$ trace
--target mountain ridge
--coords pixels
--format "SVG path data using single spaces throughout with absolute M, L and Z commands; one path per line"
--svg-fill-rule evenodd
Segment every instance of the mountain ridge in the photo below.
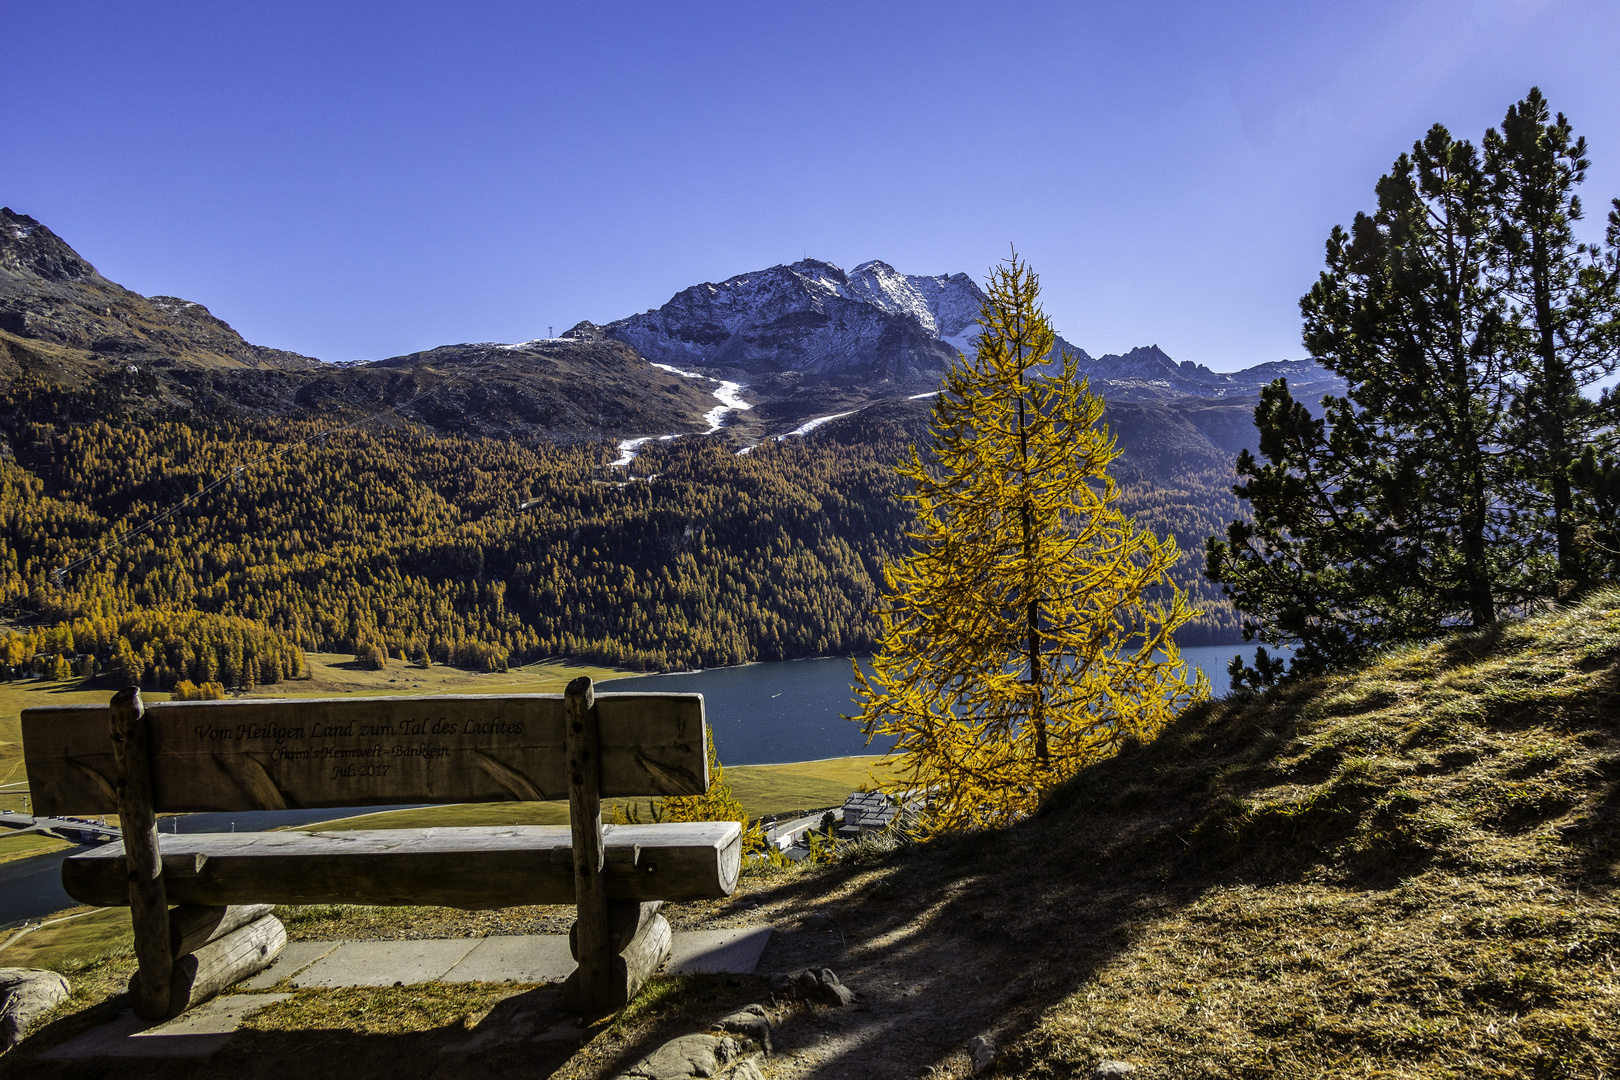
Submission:
M 105 278 L 68 244 L 36 219 L 0 206 L 0 332 L 6 339 L 0 346 L 0 362 L 22 363 L 16 353 L 33 354 L 28 341 L 44 342 L 122 366 L 163 359 L 189 368 L 255 368 L 285 371 L 312 370 L 321 362 L 292 352 L 252 344 L 201 304 L 167 296 L 144 297 Z M 60 366 L 64 358 L 47 350 L 46 361 Z
M 937 382 L 958 352 L 972 351 L 985 294 L 967 274 L 908 275 L 874 259 L 847 273 L 831 262 L 808 258 L 685 288 L 660 307 L 602 325 L 602 333 L 631 345 L 651 360 L 730 375 L 775 396 L 784 377 L 800 387 L 806 379 L 836 385 L 894 386 L 895 390 Z M 1234 372 L 1217 372 L 1191 361 L 1174 361 L 1156 344 L 1096 357 L 1059 335 L 1046 372 L 1057 373 L 1064 352 L 1075 356 L 1078 370 L 1110 401 L 1160 403 L 1180 397 L 1257 399 L 1260 388 L 1277 376 L 1289 377 L 1301 397 L 1313 403 L 1343 383 L 1313 359 L 1273 361 Z
M 810 258 L 687 287 L 659 307 L 598 326 L 584 321 L 559 337 L 521 342 L 448 344 L 379 360 L 333 363 L 249 343 L 201 304 L 171 296 L 143 297 L 103 277 L 91 263 L 37 219 L 0 208 L 0 381 L 31 371 L 52 383 L 112 387 L 145 407 L 259 415 L 307 415 L 332 409 L 397 410 L 406 418 L 446 431 L 558 441 L 635 438 L 707 431 L 718 379 L 738 381 L 753 408 L 728 416 L 729 437 L 749 442 L 789 432 L 816 418 L 917 397 L 936 387 L 957 353 L 973 348 L 984 293 L 967 274 L 908 275 L 877 259 L 846 272 L 831 262 Z M 1263 384 L 1282 374 L 1309 404 L 1342 384 L 1313 360 L 1276 361 L 1228 374 L 1170 357 L 1156 344 L 1096 357 L 1059 336 L 1056 351 L 1070 353 L 1128 435 L 1136 459 L 1209 464 L 1254 443 L 1250 411 Z
M 798 373 L 837 383 L 895 383 L 906 387 L 938 379 L 955 355 L 934 333 L 959 333 L 970 323 L 961 310 L 978 289 L 965 275 L 914 280 L 879 262 L 862 263 L 853 276 L 827 261 L 805 259 L 682 289 L 661 307 L 603 325 L 604 334 L 630 345 L 652 362 L 717 369 L 747 376 Z

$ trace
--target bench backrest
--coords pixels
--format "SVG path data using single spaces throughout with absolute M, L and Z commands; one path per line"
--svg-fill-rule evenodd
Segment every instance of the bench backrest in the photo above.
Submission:
M 563 695 L 523 694 L 161 702 L 146 706 L 155 810 L 163 813 L 568 799 L 569 793 Z M 700 794 L 708 790 L 705 716 L 701 694 L 602 693 L 594 696 L 600 743 L 600 796 L 624 798 Z M 117 780 L 107 705 L 32 706 L 22 712 L 24 753 L 34 812 L 39 815 L 118 813 Z

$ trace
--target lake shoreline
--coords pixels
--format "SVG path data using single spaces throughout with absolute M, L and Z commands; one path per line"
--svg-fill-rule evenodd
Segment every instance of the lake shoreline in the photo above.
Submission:
M 639 672 L 625 672 L 594 680 L 597 685 L 624 679 L 702 674 L 723 671 L 729 671 L 772 664 L 785 664 L 829 660 L 841 660 L 852 662 L 859 660 L 871 661 L 872 654 L 847 655 L 843 654 L 824 654 L 776 660 L 754 660 L 732 665 L 720 665 L 704 668 L 679 669 Z M 1264 643 L 1239 641 L 1228 643 L 1210 643 L 1177 646 L 1183 652 L 1192 649 L 1223 649 L 1250 650 Z M 1283 646 L 1273 646 L 1272 651 L 1287 649 Z M 536 663 L 550 662 L 549 658 Z M 521 670 L 524 664 L 512 669 Z

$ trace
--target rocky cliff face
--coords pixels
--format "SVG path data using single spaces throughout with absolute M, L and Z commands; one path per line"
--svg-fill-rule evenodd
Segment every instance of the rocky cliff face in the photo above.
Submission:
M 0 271 L 16 277 L 34 277 L 46 282 L 65 283 L 100 277 L 96 270 L 46 227 L 30 217 L 14 213 L 9 207 L 0 207 Z
M 957 351 L 971 351 L 979 332 L 978 318 L 986 295 L 967 274 L 928 276 L 901 274 L 882 261 L 871 261 L 858 266 L 849 275 L 847 291 L 852 298 L 860 299 L 890 314 L 911 317 L 931 336 Z

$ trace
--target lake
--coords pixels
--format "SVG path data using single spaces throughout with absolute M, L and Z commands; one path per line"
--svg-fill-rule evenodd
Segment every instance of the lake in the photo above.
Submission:
M 618 691 L 704 693 L 706 713 L 722 763 L 729 765 L 767 764 L 886 752 L 893 741 L 866 746 L 859 727 L 841 717 L 856 710 L 851 694 L 852 670 L 850 659 L 825 658 L 763 663 L 683 673 L 627 677 L 603 681 L 597 685 L 604 692 Z M 1239 652 L 1252 662 L 1255 645 L 1184 647 L 1182 656 L 1205 671 L 1217 697 L 1230 688 L 1226 665 Z

